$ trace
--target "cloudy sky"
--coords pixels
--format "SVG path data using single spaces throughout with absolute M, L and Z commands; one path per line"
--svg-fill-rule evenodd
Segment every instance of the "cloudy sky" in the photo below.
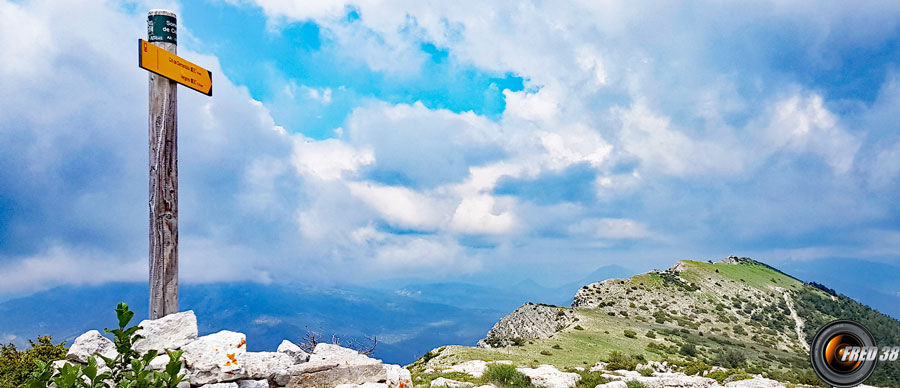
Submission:
M 0 184 L 0 297 L 62 285 L 144 280 L 147 276 L 147 72 L 137 67 L 136 39 L 146 37 L 146 11 L 166 7 L 178 13 L 180 55 L 214 72 L 214 96 L 179 88 L 179 131 L 181 278 L 186 282 L 242 281 L 359 284 L 411 277 L 436 280 L 471 277 L 501 281 L 529 277 L 549 285 L 573 279 L 602 265 L 617 264 L 635 270 L 666 267 L 678 259 L 718 259 L 735 253 L 773 263 L 841 257 L 900 263 L 900 134 L 900 3 L 795 1 L 722 2 L 548 1 L 378 1 L 210 0 L 200 1 L 0 1 Z

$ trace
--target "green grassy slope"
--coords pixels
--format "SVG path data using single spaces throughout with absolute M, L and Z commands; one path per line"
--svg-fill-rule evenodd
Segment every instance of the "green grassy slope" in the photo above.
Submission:
M 469 360 L 510 360 L 519 365 L 551 364 L 564 369 L 584 366 L 607 360 L 611 352 L 620 351 L 642 360 L 666 360 L 682 365 L 716 365 L 737 368 L 783 381 L 817 383 L 808 361 L 808 345 L 817 329 L 830 320 L 841 318 L 858 320 L 872 330 L 880 344 L 900 344 L 900 322 L 890 318 L 843 296 L 834 296 L 823 290 L 804 283 L 762 263 L 744 258 L 730 258 L 718 263 L 690 261 L 682 261 L 666 271 L 654 271 L 625 279 L 612 279 L 582 287 L 576 295 L 572 307 L 578 320 L 547 338 L 515 338 L 518 345 L 495 348 L 447 347 L 426 361 L 413 364 L 413 371 L 429 368 L 437 369 Z M 900 387 L 900 363 L 879 365 L 869 383 Z

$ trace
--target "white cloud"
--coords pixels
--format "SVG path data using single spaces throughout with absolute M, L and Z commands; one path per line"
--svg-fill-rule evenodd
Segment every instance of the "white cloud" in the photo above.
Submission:
M 363 201 L 383 218 L 395 227 L 419 230 L 435 230 L 446 222 L 445 217 L 447 205 L 436 199 L 416 192 L 405 187 L 387 186 L 368 183 L 362 183 L 350 182 L 348 186 L 352 194 Z
M 124 260 L 101 250 L 80 250 L 54 245 L 40 253 L 26 257 L 21 257 L 11 263 L 8 259 L 0 260 L 0 271 L 5 274 L 5 280 L 0 285 L 0 294 L 13 293 L 24 293 L 42 290 L 61 284 L 94 285 L 119 281 L 139 281 L 147 279 L 147 261 L 134 259 Z
M 266 282 L 305 276 L 328 281 L 336 269 L 365 268 L 364 278 L 470 272 L 511 263 L 523 252 L 542 262 L 531 249 L 563 234 L 553 252 L 566 245 L 608 248 L 617 244 L 590 245 L 593 241 L 645 240 L 674 245 L 660 236 L 674 235 L 683 245 L 726 244 L 776 233 L 810 233 L 822 228 L 852 227 L 896 214 L 890 200 L 868 200 L 851 173 L 861 169 L 876 195 L 890 193 L 900 169 L 899 143 L 866 138 L 867 128 L 881 122 L 883 133 L 893 133 L 896 101 L 888 86 L 873 107 L 862 107 L 856 122 L 831 106 L 824 93 L 783 85 L 752 61 L 746 75 L 715 60 L 707 48 L 720 43 L 710 31 L 739 34 L 758 20 L 772 16 L 816 27 L 805 31 L 825 63 L 832 34 L 865 28 L 867 23 L 841 22 L 842 15 L 875 16 L 896 26 L 893 6 L 878 15 L 856 7 L 829 5 L 808 22 L 799 10 L 819 5 L 799 2 L 773 10 L 738 4 L 692 10 L 705 17 L 688 21 L 671 18 L 677 5 L 646 5 L 623 1 L 577 2 L 563 8 L 550 3 L 429 2 L 307 2 L 258 0 L 275 29 L 294 20 L 313 20 L 321 26 L 322 54 L 350 58 L 390 78 L 422 77 L 423 42 L 449 52 L 448 67 L 524 78 L 524 91 L 503 91 L 506 109 L 497 121 L 471 113 L 370 100 L 354 108 L 333 139 L 318 140 L 288 133 L 274 122 L 267 106 L 251 98 L 248 89 L 233 85 L 215 57 L 182 49 L 182 54 L 216 73 L 215 98 L 185 92 L 180 96 L 181 206 L 183 277 L 188 282 L 246 280 Z M 39 2 L 0 4 L 3 36 L 29 34 L 28 45 L 17 39 L 0 41 L 0 82 L 9 93 L 0 99 L 0 159 L 7 164 L 0 179 L 39 221 L 10 221 L 4 228 L 32 240 L 23 251 L 0 258 L 0 266 L 16 286 L 144 279 L 146 248 L 133 237 L 146 234 L 145 132 L 126 130 L 145 128 L 146 77 L 133 64 L 133 43 L 121 36 L 143 36 L 144 14 L 125 14 L 116 4 Z M 528 198 L 494 193 L 500 180 L 526 181 L 563 174 L 572 167 L 589 169 L 584 179 L 559 185 L 588 185 L 597 196 L 578 203 L 537 204 Z M 319 108 L 341 99 L 339 85 L 311 88 L 291 80 L 278 80 L 278 109 L 292 110 L 299 99 Z M 813 154 L 840 177 L 823 179 L 816 169 L 796 161 Z M 872 26 L 853 33 L 853 42 L 882 39 L 889 27 Z M 82 267 L 96 263 L 121 269 L 89 279 Z M 474 235 L 498 247 L 474 249 L 462 243 Z M 86 63 L 106 63 L 102 72 L 87 71 Z M 71 161 L 81 161 L 84 175 L 72 174 Z M 347 22 L 349 9 L 359 9 L 361 20 Z M 826 251 L 788 252 L 799 257 Z M 602 218 L 613 207 L 617 218 Z M 83 244 L 83 236 L 102 236 Z
M 498 201 L 496 197 L 484 194 L 464 198 L 455 211 L 450 226 L 453 231 L 465 234 L 505 234 L 511 232 L 516 225 L 515 217 L 509 206 L 503 206 L 502 201 Z
M 378 268 L 403 268 L 406 275 L 422 273 L 423 270 L 445 273 L 449 272 L 466 273 L 477 271 L 480 267 L 480 263 L 476 260 L 465 257 L 463 248 L 452 240 L 434 237 L 410 237 L 399 239 L 395 242 L 379 247 L 375 256 L 375 263 Z
M 375 157 L 371 150 L 364 149 L 360 150 L 346 144 L 336 139 L 328 139 L 320 141 L 315 141 L 299 136 L 294 142 L 292 161 L 299 174 L 318 178 L 324 180 L 338 180 L 346 175 L 353 176 L 358 173 L 360 167 L 375 163 Z
M 836 173 L 846 173 L 853 167 L 854 157 L 861 143 L 839 125 L 837 117 L 825 108 L 823 98 L 815 93 L 807 96 L 794 95 L 778 102 L 774 105 L 769 124 L 764 133 L 764 140 L 772 150 L 785 150 L 798 153 L 810 153 L 819 154 Z
M 743 171 L 744 148 L 736 144 L 732 144 L 726 139 L 723 143 L 713 140 L 693 139 L 673 126 L 670 118 L 655 114 L 639 102 L 626 110 L 617 108 L 613 110 L 622 122 L 620 141 L 624 151 L 639 158 L 646 167 L 645 171 L 658 171 L 666 174 L 678 176 L 719 172 L 735 173 Z
M 507 105 L 504 114 L 508 117 L 514 117 L 534 121 L 548 121 L 553 119 L 556 115 L 559 108 L 556 100 L 547 89 L 543 89 L 535 93 L 526 91 L 515 92 L 508 90 L 504 90 Z
M 587 235 L 594 238 L 618 240 L 621 239 L 641 239 L 653 237 L 644 225 L 633 220 L 618 218 L 589 218 L 569 227 L 570 233 Z

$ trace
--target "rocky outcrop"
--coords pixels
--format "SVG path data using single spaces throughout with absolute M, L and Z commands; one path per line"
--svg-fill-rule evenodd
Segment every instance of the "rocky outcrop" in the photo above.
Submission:
M 184 346 L 184 352 L 183 356 L 184 364 L 190 372 L 187 377 L 194 385 L 210 384 L 216 382 L 223 382 L 234 381 L 246 377 L 246 371 L 238 360 L 246 351 L 246 339 L 245 334 L 224 330 L 217 333 L 204 336 Z
M 478 342 L 478 347 L 487 348 L 515 345 L 519 342 L 531 339 L 546 338 L 570 325 L 575 321 L 576 313 L 572 309 L 563 307 L 526 303 L 498 321 L 482 340 Z
M 308 361 L 310 356 L 297 345 L 287 340 L 283 340 L 281 344 L 278 346 L 277 351 L 278 352 L 286 354 L 294 360 L 294 363 L 300 363 Z
M 562 372 L 552 365 L 541 365 L 536 368 L 517 368 L 517 370 L 529 378 L 532 384 L 539 387 L 550 388 L 573 388 L 582 377 L 576 373 Z
M 100 334 L 98 330 L 91 330 L 77 337 L 68 351 L 66 355 L 66 359 L 84 364 L 88 362 L 88 357 L 98 353 L 105 357 L 114 358 L 117 353 L 113 342 Z M 102 363 L 102 360 L 98 358 L 98 362 Z
M 709 378 L 698 376 L 689 376 L 682 373 L 658 373 L 651 376 L 643 376 L 633 379 L 640 382 L 647 388 L 708 388 L 719 387 L 717 381 Z
M 165 354 L 164 350 L 176 350 L 192 342 L 198 338 L 198 329 L 196 316 L 192 310 L 168 315 L 162 318 L 154 320 L 145 320 L 140 322 L 138 326 L 143 328 L 135 333 L 141 335 L 145 338 L 134 343 L 134 349 L 140 353 L 145 353 L 152 348 L 158 350 L 160 354 Z
M 429 387 L 437 387 L 460 388 L 470 388 L 475 386 L 475 384 L 467 382 L 462 382 L 450 379 L 439 377 L 439 378 L 432 380 Z
M 725 388 L 785 388 L 785 385 L 777 381 L 769 379 L 763 378 L 754 378 L 752 379 L 742 380 L 730 382 L 725 384 Z
M 472 360 L 455 365 L 445 370 L 445 372 L 454 372 L 465 373 L 470 375 L 476 378 L 480 378 L 487 369 L 487 362 L 482 360 Z
M 141 332 L 146 338 L 140 341 L 142 353 L 149 349 L 166 350 L 183 349 L 183 370 L 189 383 L 180 384 L 179 388 L 201 387 L 208 388 L 272 388 L 289 386 L 293 388 L 315 387 L 370 388 L 412 388 L 411 373 L 401 366 L 386 364 L 354 350 L 331 344 L 318 344 L 312 354 L 308 354 L 289 341 L 283 341 L 276 352 L 247 352 L 246 336 L 241 333 L 225 330 L 197 338 L 197 321 L 192 311 L 167 316 L 158 320 L 140 322 Z M 114 344 L 94 329 L 78 337 L 67 355 L 68 360 L 53 363 L 58 369 L 65 363 L 86 363 L 88 357 L 97 353 L 112 358 L 117 355 Z M 169 360 L 165 353 L 152 360 L 150 368 L 162 370 Z
M 318 344 L 307 362 L 292 366 L 286 370 L 276 374 L 273 381 L 279 386 L 289 386 L 293 388 L 314 387 L 330 387 L 343 384 L 358 385 L 363 385 L 367 383 L 381 383 L 390 388 L 406 388 L 411 387 L 411 376 L 409 371 L 396 365 L 385 365 L 379 360 L 373 359 L 354 350 L 330 344 Z

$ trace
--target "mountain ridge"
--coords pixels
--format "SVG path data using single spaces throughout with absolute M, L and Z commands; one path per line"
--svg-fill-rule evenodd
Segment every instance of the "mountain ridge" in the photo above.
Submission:
M 777 380 L 801 383 L 821 383 L 809 367 L 808 349 L 816 330 L 830 320 L 844 318 L 857 320 L 869 328 L 879 344 L 900 344 L 900 321 L 842 295 L 825 291 L 821 285 L 812 285 L 764 263 L 747 258 L 730 257 L 715 263 L 684 260 L 665 270 L 654 270 L 624 279 L 610 279 L 585 285 L 579 289 L 569 307 L 525 304 L 497 322 L 475 348 L 447 346 L 420 366 L 438 370 L 450 364 L 474 360 L 506 360 L 523 365 L 549 364 L 561 368 L 579 368 L 609 358 L 616 351 L 639 360 L 658 361 L 732 368 Z M 890 386 L 900 386 L 900 369 L 895 363 L 878 366 L 871 381 Z M 728 360 L 736 351 L 738 356 Z

